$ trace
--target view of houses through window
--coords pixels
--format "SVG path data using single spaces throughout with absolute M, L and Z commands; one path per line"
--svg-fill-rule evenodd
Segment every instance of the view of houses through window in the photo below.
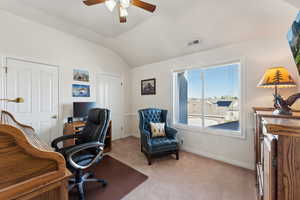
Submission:
M 205 127 L 235 131 L 240 131 L 240 125 L 240 79 L 239 73 L 240 69 L 240 63 L 234 63 L 226 65 L 206 68 L 187 70 L 176 74 L 177 78 L 178 106 L 177 112 L 179 116 L 177 118 L 177 123 L 185 124 L 195 126 Z

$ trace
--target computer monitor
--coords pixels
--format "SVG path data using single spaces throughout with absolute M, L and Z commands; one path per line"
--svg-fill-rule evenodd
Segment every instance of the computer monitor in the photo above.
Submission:
M 73 105 L 73 117 L 76 118 L 86 118 L 88 115 L 89 110 L 96 107 L 96 103 L 94 102 L 74 102 Z

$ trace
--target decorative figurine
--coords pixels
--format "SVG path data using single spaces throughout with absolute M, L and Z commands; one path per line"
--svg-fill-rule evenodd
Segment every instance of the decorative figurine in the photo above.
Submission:
M 284 100 L 282 96 L 278 94 L 276 95 L 274 95 L 274 106 L 276 109 L 273 113 L 273 114 L 278 115 L 292 115 L 292 109 L 290 108 L 300 97 L 300 93 L 295 93 L 297 94 L 292 95 L 285 100 Z

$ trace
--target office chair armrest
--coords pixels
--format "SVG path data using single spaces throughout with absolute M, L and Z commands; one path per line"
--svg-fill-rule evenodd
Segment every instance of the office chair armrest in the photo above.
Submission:
M 86 143 L 74 146 L 71 148 L 66 150 L 65 153 L 66 155 L 73 154 L 77 153 L 84 150 L 92 148 L 103 150 L 104 148 L 104 144 L 99 142 L 88 142 L 90 143 Z
M 170 127 L 166 127 L 166 131 L 165 129 L 167 137 L 170 138 L 175 138 L 178 131 L 175 129 Z
M 98 142 L 88 142 L 90 143 L 86 143 L 79 145 L 77 145 L 65 151 L 65 153 L 67 157 L 69 164 L 73 166 L 74 168 L 79 169 L 85 169 L 89 167 L 102 156 L 104 149 L 105 144 Z M 73 155 L 79 152 L 85 150 L 90 149 L 93 148 L 100 150 L 99 152 L 92 161 L 88 164 L 84 166 L 82 166 L 76 163 L 72 158 Z
M 58 143 L 59 143 L 65 140 L 71 139 L 78 138 L 80 134 L 71 134 L 69 135 L 65 135 L 57 138 L 52 141 L 51 144 L 52 147 L 55 148 L 55 151 L 59 151 Z

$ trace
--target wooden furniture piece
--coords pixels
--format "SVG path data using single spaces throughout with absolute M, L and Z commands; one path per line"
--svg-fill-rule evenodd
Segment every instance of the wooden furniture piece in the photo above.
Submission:
M 13 199 L 18 200 L 68 200 L 68 180 L 71 175 L 71 173 L 67 170 L 64 157 L 58 153 L 54 152 L 48 145 L 41 141 L 30 126 L 23 125 L 16 121 L 14 117 L 9 113 L 5 111 L 1 111 L 0 130 L 0 199 L 7 200 Z
M 63 134 L 66 135 L 79 133 L 84 127 L 85 126 L 85 122 L 79 121 L 74 121 L 76 122 L 69 123 L 65 123 L 64 125 L 64 129 Z M 112 145 L 112 122 L 111 120 L 108 129 L 107 135 L 105 141 L 105 147 L 104 152 L 107 153 L 111 151 Z M 74 140 L 70 139 L 72 140 L 63 141 L 65 142 L 63 143 L 64 147 L 66 147 L 75 145 L 75 138 Z
M 258 197 L 259 200 L 296 200 L 300 199 L 300 122 L 300 112 L 296 110 L 293 111 L 294 115 L 290 116 L 272 115 L 273 109 L 269 108 L 254 108 L 255 122 L 255 135 L 254 133 L 255 149 L 256 176 Z

